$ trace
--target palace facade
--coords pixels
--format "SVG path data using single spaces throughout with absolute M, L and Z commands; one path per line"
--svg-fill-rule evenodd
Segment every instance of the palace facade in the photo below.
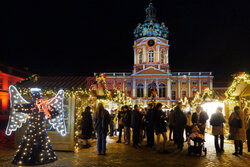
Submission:
M 164 23 L 159 23 L 156 17 L 156 10 L 151 2 L 146 10 L 146 18 L 143 24 L 139 24 L 134 31 L 134 38 L 135 38 L 133 47 L 134 51 L 134 67 L 132 73 L 106 73 L 106 81 L 108 89 L 117 89 L 122 90 L 133 99 L 134 104 L 143 102 L 145 106 L 151 99 L 149 85 L 154 81 L 157 87 L 157 94 L 156 101 L 169 105 L 176 101 L 185 97 L 192 98 L 196 92 L 202 92 L 206 88 L 213 89 L 213 79 L 214 77 L 211 72 L 171 72 L 169 64 L 169 49 L 170 47 L 168 43 L 168 29 Z M 95 77 L 87 77 L 87 85 L 89 88 L 94 81 L 95 83 Z

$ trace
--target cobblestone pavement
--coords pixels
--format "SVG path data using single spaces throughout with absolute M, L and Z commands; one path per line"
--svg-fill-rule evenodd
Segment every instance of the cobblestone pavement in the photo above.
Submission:
M 132 146 L 128 146 L 121 143 L 119 144 L 116 143 L 116 138 L 108 138 L 107 155 L 105 156 L 98 156 L 96 150 L 95 143 L 93 143 L 91 148 L 82 150 L 78 153 L 68 152 L 56 152 L 58 157 L 58 161 L 45 165 L 40 165 L 47 167 L 73 167 L 82 166 L 86 167 L 90 166 L 97 167 L 102 166 L 113 167 L 117 166 L 122 167 L 148 167 L 166 166 L 173 167 L 183 167 L 188 166 L 197 167 L 201 166 L 203 167 L 207 166 L 212 167 L 228 167 L 232 166 L 243 167 L 249 167 L 250 163 L 250 153 L 246 153 L 246 145 L 244 145 L 244 152 L 243 156 L 236 157 L 232 155 L 233 150 L 234 152 L 234 147 L 231 141 L 225 141 L 225 154 L 216 155 L 213 145 L 213 136 L 206 134 L 206 146 L 208 150 L 207 156 L 201 156 L 201 157 L 194 155 L 191 156 L 187 154 L 187 147 L 186 143 L 183 152 L 178 152 L 173 144 L 174 143 L 168 143 L 168 150 L 172 152 L 169 154 L 158 153 L 153 149 L 143 147 L 143 149 L 136 150 Z M 4 167 L 15 166 L 11 164 L 11 163 L 15 150 L 6 148 L 0 148 L 0 167 Z

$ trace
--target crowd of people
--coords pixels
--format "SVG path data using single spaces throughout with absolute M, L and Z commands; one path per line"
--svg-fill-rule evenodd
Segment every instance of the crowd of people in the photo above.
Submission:
M 122 138 L 125 145 L 130 145 L 132 140 L 133 147 L 137 149 L 142 149 L 142 141 L 146 139 L 147 147 L 154 148 L 158 152 L 169 153 L 169 150 L 165 147 L 168 140 L 167 136 L 169 136 L 169 141 L 174 142 L 176 144 L 178 151 L 182 151 L 186 141 L 189 146 L 192 139 L 199 138 L 205 142 L 205 131 L 207 122 L 209 119 L 208 114 L 203 110 L 201 106 L 197 106 L 195 112 L 184 112 L 182 108 L 182 103 L 179 101 L 175 107 L 167 112 L 162 111 L 163 104 L 159 103 L 152 103 L 148 104 L 147 108 L 141 108 L 136 104 L 133 109 L 126 105 L 122 107 L 120 111 L 112 110 L 110 113 L 104 108 L 102 103 L 99 103 L 97 108 L 93 115 L 93 122 L 91 116 L 90 107 L 86 107 L 85 111 L 82 114 L 82 130 L 83 148 L 91 147 L 87 140 L 91 138 L 93 131 L 97 134 L 97 147 L 98 155 L 106 155 L 106 138 L 109 133 L 110 137 L 118 135 L 117 143 L 122 143 Z M 248 152 L 250 152 L 250 122 L 249 109 L 247 108 L 242 111 L 241 112 L 240 107 L 236 106 L 228 121 L 230 128 L 230 134 L 229 139 L 234 140 L 235 149 L 234 156 L 242 155 L 243 149 L 243 142 L 247 140 Z M 210 124 L 212 127 L 212 133 L 214 136 L 214 142 L 216 153 L 224 153 L 224 125 L 227 121 L 224 117 L 222 113 L 223 108 L 218 107 L 216 113 L 213 114 L 210 119 Z M 163 142 L 160 142 L 161 137 L 163 138 Z M 183 139 L 185 135 L 186 140 Z M 156 142 L 155 139 L 155 134 L 156 136 Z

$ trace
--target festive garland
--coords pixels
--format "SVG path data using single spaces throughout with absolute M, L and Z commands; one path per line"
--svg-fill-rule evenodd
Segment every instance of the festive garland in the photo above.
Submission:
M 225 103 L 226 102 L 228 103 L 239 104 L 239 97 L 237 96 L 232 96 L 232 95 L 236 90 L 237 86 L 242 82 L 244 82 L 248 84 L 250 84 L 250 75 L 244 72 L 242 73 L 238 73 L 240 74 L 235 75 L 234 79 L 231 85 L 227 90 L 225 93 L 226 97 Z

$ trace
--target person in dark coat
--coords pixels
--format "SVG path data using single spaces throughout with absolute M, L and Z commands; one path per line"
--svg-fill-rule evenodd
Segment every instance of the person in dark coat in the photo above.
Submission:
M 192 114 L 192 121 L 193 125 L 198 125 L 199 128 L 202 134 L 205 135 L 205 133 L 206 123 L 209 118 L 207 113 L 204 111 L 203 110 L 201 106 L 197 106 L 196 111 L 196 112 Z
M 122 132 L 124 128 L 124 123 L 123 119 L 124 121 L 125 111 L 125 107 L 124 106 L 120 109 L 122 110 L 118 112 L 118 123 L 119 137 L 117 143 L 121 143 L 122 133 Z
M 111 110 L 110 119 L 110 137 L 113 137 L 115 129 L 115 115 L 116 117 L 115 112 L 114 110 Z
M 95 129 L 97 133 L 97 147 L 98 155 L 105 155 L 106 153 L 106 139 L 108 131 L 108 126 L 110 122 L 110 116 L 108 111 L 104 109 L 103 104 L 101 103 L 99 103 L 96 111 L 94 115 L 95 127 Z
M 167 133 L 167 125 L 166 121 L 167 117 L 163 111 L 162 110 L 162 104 L 160 103 L 158 103 L 155 108 L 155 130 L 157 137 L 157 151 L 160 151 L 160 137 L 162 134 L 163 140 L 163 152 L 168 153 L 168 152 L 169 151 L 165 150 L 165 146 L 167 141 L 166 131 Z
M 153 147 L 154 145 L 154 128 L 155 114 L 154 110 L 153 105 L 151 102 L 148 106 L 147 110 L 146 119 L 147 135 L 147 146 L 149 147 Z
M 131 122 L 131 126 L 133 129 L 133 145 L 136 149 L 138 148 L 142 148 L 137 144 L 139 144 L 140 128 L 142 120 L 142 115 L 140 114 L 138 105 L 135 105 L 134 107 L 134 111 L 132 113 Z
M 218 107 L 216 113 L 212 114 L 210 121 L 210 125 L 212 125 L 212 134 L 213 134 L 215 138 L 214 137 L 214 141 L 216 152 L 217 153 L 223 153 L 224 151 L 224 125 L 223 125 L 226 121 L 223 116 L 222 112 L 223 108 L 222 107 Z M 218 141 L 219 137 L 220 135 L 220 147 Z
M 92 109 L 88 106 L 86 107 L 84 112 L 82 112 L 82 134 L 83 144 L 83 148 L 89 148 L 90 146 L 89 142 L 88 144 L 88 139 L 90 139 L 93 131 L 93 123 L 91 114 L 90 109 Z
M 184 130 L 185 126 L 187 122 L 186 114 L 181 110 L 181 102 L 178 102 L 178 103 L 174 110 L 174 115 L 173 120 L 175 127 L 175 133 L 177 148 L 180 152 L 183 148 L 184 144 L 184 136 L 183 138 Z
M 129 106 L 124 106 L 125 115 L 123 121 L 124 125 L 124 129 L 125 143 L 126 145 L 130 144 L 130 135 L 131 119 L 131 112 L 128 107 Z
M 250 152 L 250 121 L 249 108 L 245 108 L 244 110 L 245 118 L 245 124 L 246 132 L 247 140 L 248 152 Z
M 235 152 L 232 154 L 236 156 L 244 154 L 243 153 L 243 141 L 247 140 L 246 139 L 246 132 L 244 120 L 245 120 L 245 116 L 243 112 L 241 110 L 239 106 L 235 106 L 234 108 L 234 112 L 232 112 L 229 118 L 230 131 L 230 135 L 234 141 L 235 148 Z
M 169 113 L 168 121 L 169 127 L 169 140 L 172 141 L 174 140 L 174 125 L 173 121 L 174 111 L 172 108 Z M 172 137 L 173 135 L 173 139 Z

